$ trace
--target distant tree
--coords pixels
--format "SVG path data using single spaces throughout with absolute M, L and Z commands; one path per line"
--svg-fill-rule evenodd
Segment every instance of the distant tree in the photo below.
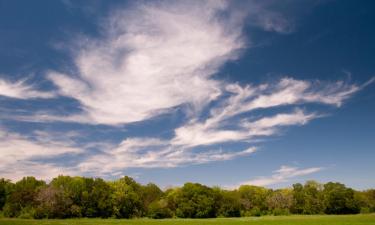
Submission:
M 148 205 L 148 217 L 156 219 L 171 218 L 173 215 L 172 209 L 168 208 L 168 201 L 165 199 L 159 199 L 161 200 L 156 200 Z
M 323 185 L 314 181 L 307 181 L 304 185 L 297 183 L 291 188 L 274 190 L 262 187 L 244 185 L 235 190 L 224 190 L 219 187 L 210 187 L 197 183 L 186 183 L 181 187 L 170 188 L 163 192 L 156 184 L 141 185 L 131 178 L 126 176 L 114 181 L 106 181 L 100 178 L 73 177 L 67 176 L 58 176 L 47 185 L 44 181 L 38 180 L 33 177 L 26 177 L 16 183 L 0 178 L 0 209 L 6 217 L 34 218 L 61 218 L 84 217 L 103 217 L 132 218 L 145 216 L 158 219 L 174 217 L 191 218 L 232 217 L 243 216 L 259 216 L 268 214 L 281 215 L 292 213 L 299 214 L 333 214 L 366 213 L 375 212 L 375 190 L 356 191 L 342 184 L 330 182 Z
M 85 212 L 83 205 L 83 201 L 84 199 L 83 194 L 86 189 L 85 181 L 84 178 L 80 177 L 60 176 L 58 176 L 51 181 L 50 185 L 56 188 L 63 190 L 65 196 L 71 199 L 72 203 L 70 206 L 69 212 L 72 218 L 73 217 L 79 217 L 84 216 Z
M 0 181 L 0 210 L 2 210 L 4 205 L 5 205 L 7 198 L 12 187 L 12 183 L 10 181 L 3 178 L 1 178 Z
M 141 191 L 141 185 L 136 182 L 131 178 L 126 176 L 118 180 L 113 182 L 111 185 L 113 189 L 112 198 L 114 215 L 118 218 L 128 218 L 139 217 L 143 215 L 145 210 L 143 209 L 144 205 L 142 201 Z
M 266 202 L 270 211 L 275 215 L 280 215 L 289 214 L 293 203 L 293 194 L 291 189 L 280 189 L 275 191 L 274 191 L 267 197 Z
M 324 208 L 325 208 L 323 196 L 323 186 L 315 181 L 307 181 L 304 186 L 304 195 L 305 203 L 302 214 L 317 214 L 324 213 Z
M 305 194 L 303 185 L 299 183 L 295 183 L 297 184 L 293 184 L 293 205 L 291 211 L 292 213 L 297 214 L 301 214 L 304 212 L 305 202 Z
M 20 216 L 21 212 L 26 214 L 30 212 L 32 214 L 33 208 L 36 204 L 36 197 L 40 188 L 44 187 L 46 185 L 44 181 L 38 180 L 33 177 L 24 177 L 21 181 L 16 182 L 10 194 L 4 207 L 4 215 L 11 217 L 15 217 Z
M 364 193 L 369 209 L 370 212 L 375 212 L 375 189 L 369 189 L 371 190 L 364 191 Z
M 91 179 L 91 180 L 87 179 L 85 180 L 86 186 L 86 190 L 82 194 L 82 198 L 84 205 L 85 213 L 83 214 L 87 217 L 99 217 L 106 218 L 111 216 L 113 207 L 112 204 L 112 189 L 109 184 L 107 184 L 102 178 Z
M 216 196 L 215 205 L 217 209 L 217 216 L 224 217 L 240 217 L 241 215 L 241 207 L 239 195 L 237 191 L 232 191 L 222 190 L 218 188 L 215 189 Z
M 34 218 L 66 218 L 70 216 L 69 210 L 72 203 L 72 201 L 69 197 L 64 194 L 63 190 L 52 186 L 46 186 L 41 188 L 38 193 L 36 197 L 36 208 Z
M 158 202 L 158 200 L 160 200 L 163 195 L 163 191 L 156 185 L 152 183 L 150 183 L 145 186 L 142 187 L 142 194 L 143 208 L 147 210 L 146 215 L 148 212 L 149 206 L 151 203 L 157 204 L 154 202 Z M 164 203 L 166 204 L 162 206 L 167 206 L 167 202 Z
M 207 218 L 216 217 L 215 206 L 215 202 L 214 193 L 212 189 L 206 186 L 196 183 L 186 183 L 177 193 L 177 195 L 175 199 L 177 208 L 176 209 L 176 216 L 184 218 Z
M 271 191 L 263 187 L 247 185 L 243 185 L 239 187 L 238 192 L 239 194 L 241 207 L 244 213 L 243 214 L 247 216 L 258 216 L 262 214 L 266 214 L 268 209 L 267 207 L 266 200 L 270 192 Z
M 352 214 L 359 213 L 360 210 L 359 203 L 355 201 L 354 196 L 354 190 L 350 188 L 348 188 L 344 185 L 340 183 L 336 183 L 330 182 L 326 184 L 325 183 L 323 192 L 324 194 L 324 199 L 326 207 L 325 209 L 325 213 L 330 214 Z

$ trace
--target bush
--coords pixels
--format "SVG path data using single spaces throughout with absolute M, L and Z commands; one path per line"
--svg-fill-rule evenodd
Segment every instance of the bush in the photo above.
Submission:
M 152 202 L 149 206 L 148 211 L 148 216 L 155 219 L 171 218 L 173 215 L 172 211 L 168 208 L 167 203 L 167 202 L 162 199 L 162 200 Z
M 80 207 L 76 205 L 72 205 L 70 208 L 70 212 L 72 217 L 78 217 L 78 218 L 82 217 L 82 211 L 81 207 Z
M 29 219 L 38 218 L 34 215 L 36 215 L 35 209 L 31 207 L 24 207 L 26 208 L 22 208 L 20 214 L 19 213 L 18 218 L 23 219 Z
M 366 207 L 362 207 L 360 210 L 360 213 L 363 214 L 367 214 L 371 213 L 371 212 L 370 208 Z
M 273 210 L 273 215 L 276 216 L 286 215 L 290 215 L 290 211 L 287 209 L 283 209 L 277 208 Z
M 262 215 L 262 211 L 257 207 L 255 207 L 251 209 L 250 212 L 250 216 L 260 217 Z

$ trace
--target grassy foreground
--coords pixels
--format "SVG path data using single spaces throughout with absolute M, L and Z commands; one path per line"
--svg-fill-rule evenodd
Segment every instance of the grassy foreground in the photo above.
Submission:
M 276 217 L 270 216 L 261 217 L 237 218 L 202 219 L 167 219 L 163 220 L 141 219 L 126 220 L 110 219 L 77 219 L 55 220 L 35 220 L 13 219 L 5 219 L 7 218 L 0 219 L 0 225 L 113 225 L 117 224 L 140 225 L 202 225 L 206 224 L 219 225 L 240 225 L 244 224 L 265 225 L 375 225 L 375 214 L 367 214 L 363 215 L 328 216 L 280 216 Z

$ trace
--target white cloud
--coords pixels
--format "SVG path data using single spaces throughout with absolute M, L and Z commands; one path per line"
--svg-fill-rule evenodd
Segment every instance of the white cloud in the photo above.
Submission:
M 184 145 L 192 147 L 202 145 L 210 145 L 218 143 L 223 143 L 232 141 L 248 141 L 255 137 L 262 136 L 269 136 L 274 134 L 277 132 L 277 128 L 281 126 L 304 124 L 310 120 L 316 118 L 316 114 L 306 114 L 301 110 L 296 110 L 294 113 L 278 114 L 272 117 L 267 117 L 254 121 L 240 121 L 236 128 L 229 130 L 218 127 L 214 127 L 206 124 L 200 124 L 202 123 L 187 125 L 176 129 L 176 137 L 171 141 L 176 145 Z
M 236 187 L 243 185 L 244 185 L 267 186 L 287 182 L 294 178 L 311 174 L 321 171 L 324 168 L 320 167 L 314 167 L 302 169 L 295 167 L 285 166 L 285 165 L 280 167 L 280 169 L 273 171 L 273 175 L 272 175 L 268 177 L 260 177 L 240 183 Z
M 106 25 L 106 36 L 104 40 L 90 40 L 76 54 L 75 62 L 79 72 L 77 77 L 55 72 L 51 72 L 48 77 L 59 89 L 59 94 L 76 99 L 81 103 L 86 117 L 95 123 L 108 124 L 119 124 L 145 120 L 182 104 L 190 104 L 193 108 L 198 109 L 219 96 L 221 92 L 221 83 L 211 78 L 224 63 L 237 57 L 237 51 L 245 46 L 241 38 L 241 30 L 240 21 L 229 18 L 224 19 L 217 16 L 221 11 L 226 9 L 228 3 L 220 1 L 194 2 L 187 3 L 179 2 L 157 2 L 138 5 L 130 9 L 123 10 L 113 13 Z
M 164 140 L 149 138 L 128 138 L 117 146 L 105 150 L 104 153 L 98 154 L 88 158 L 78 165 L 81 172 L 108 175 L 115 174 L 128 168 L 168 168 L 192 164 L 200 164 L 215 161 L 223 161 L 233 159 L 237 157 L 250 155 L 257 150 L 253 147 L 240 151 L 225 151 L 221 150 L 197 151 L 193 149 L 180 146 L 174 146 Z
M 257 121 L 241 120 L 236 120 L 232 118 L 252 111 L 256 109 L 262 109 L 286 105 L 297 105 L 305 103 L 316 103 L 340 106 L 344 100 L 345 100 L 361 88 L 355 85 L 350 85 L 343 82 L 321 84 L 321 82 L 313 82 L 297 80 L 290 78 L 284 78 L 275 84 L 262 84 L 256 87 L 248 86 L 242 87 L 237 84 L 228 84 L 225 89 L 231 96 L 221 101 L 218 107 L 212 108 L 210 116 L 203 121 L 199 121 L 195 118 L 185 125 L 175 130 L 175 138 L 171 141 L 177 145 L 186 145 L 190 146 L 207 145 L 232 141 L 238 141 L 250 139 L 257 136 L 267 136 L 275 134 L 277 131 L 276 127 L 303 124 L 319 116 L 315 113 L 306 113 L 299 109 L 293 113 L 283 113 L 267 118 L 262 118 Z M 223 125 L 229 124 L 236 127 L 233 129 L 224 129 Z
M 10 164 L 0 166 L 0 173 L 2 178 L 11 179 L 9 180 L 16 181 L 20 180 L 24 177 L 29 176 L 33 176 L 39 179 L 45 180 L 49 180 L 60 175 L 71 175 L 69 176 L 82 175 L 78 171 L 74 169 L 56 165 L 51 163 L 44 163 L 28 161 L 17 161 L 13 163 L 15 164 L 9 165 Z
M 35 90 L 33 86 L 29 85 L 26 84 L 24 80 L 18 81 L 13 83 L 3 79 L 0 79 L 0 96 L 3 96 L 13 98 L 23 99 L 42 98 L 51 98 L 55 97 L 55 94 L 51 92 L 46 92 Z
M 255 152 L 255 147 L 240 151 L 234 151 L 229 148 L 225 150 L 198 150 L 203 146 L 207 149 L 218 149 L 212 146 L 220 143 L 239 142 L 250 142 L 260 137 L 268 137 L 274 135 L 278 135 L 281 127 L 297 125 L 303 125 L 313 119 L 320 117 L 318 113 L 309 113 L 297 108 L 293 112 L 275 114 L 270 116 L 262 116 L 256 119 L 250 119 L 242 115 L 257 109 L 275 107 L 283 105 L 293 105 L 313 102 L 338 106 L 349 96 L 361 88 L 354 85 L 347 85 L 341 82 L 322 84 L 304 81 L 300 81 L 289 78 L 285 78 L 274 84 L 263 84 L 256 87 L 247 86 L 243 87 L 236 84 L 230 84 L 226 86 L 227 97 L 218 100 L 218 106 L 212 108 L 209 116 L 202 121 L 198 119 L 200 115 L 196 114 L 186 123 L 175 129 L 174 136 L 168 139 L 146 138 L 128 138 L 118 145 L 104 150 L 100 153 L 84 160 L 78 167 L 84 172 L 101 172 L 107 174 L 116 173 L 128 168 L 135 168 L 174 167 L 183 165 L 204 163 L 227 160 L 249 155 Z M 271 180 L 283 180 L 286 174 L 274 175 Z M 230 124 L 231 129 L 225 127 Z
M 38 160 L 52 158 L 57 158 L 65 154 L 77 154 L 82 152 L 82 149 L 73 146 L 74 142 L 69 140 L 69 134 L 64 134 L 68 136 L 61 139 L 58 137 L 54 137 L 54 133 L 36 132 L 29 136 L 22 136 L 19 134 L 1 129 L 0 132 L 0 173 L 2 177 L 17 180 L 24 176 L 29 176 L 33 175 L 43 179 L 52 177 L 68 171 L 69 171 L 70 175 L 72 171 L 67 168 L 62 168 L 49 163 L 34 162 L 35 158 Z

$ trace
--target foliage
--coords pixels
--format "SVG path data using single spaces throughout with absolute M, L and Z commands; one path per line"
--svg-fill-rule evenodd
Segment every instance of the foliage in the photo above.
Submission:
M 187 183 L 180 187 L 173 188 L 163 191 L 155 184 L 142 185 L 129 177 L 124 177 L 114 181 L 107 181 L 97 178 L 58 176 L 48 184 L 33 177 L 26 177 L 16 183 L 0 178 L 0 215 L 7 217 L 30 218 L 72 218 L 76 217 L 103 218 L 113 217 L 118 218 L 131 218 L 148 217 L 157 219 L 177 217 L 186 218 L 205 218 L 251 216 L 272 215 L 307 214 L 346 214 L 369 213 L 375 212 L 375 190 L 356 191 L 347 187 L 343 184 L 330 182 L 325 184 L 321 184 L 314 181 L 308 181 L 304 184 L 294 184 L 292 188 L 279 189 L 275 190 L 249 185 L 244 185 L 235 190 L 224 190 L 219 187 L 210 187 L 197 183 Z
M 330 214 L 352 214 L 359 213 L 360 209 L 360 207 L 359 203 L 354 197 L 354 190 L 350 188 L 346 188 L 344 184 L 330 182 L 326 184 L 325 183 L 323 192 L 324 196 L 324 199 L 326 207 L 325 209 L 325 213 Z
M 206 186 L 196 183 L 186 183 L 179 191 L 175 192 L 177 196 L 175 197 L 176 213 L 177 216 L 183 218 L 211 218 L 216 216 L 215 211 L 215 202 L 214 193 L 212 189 Z

